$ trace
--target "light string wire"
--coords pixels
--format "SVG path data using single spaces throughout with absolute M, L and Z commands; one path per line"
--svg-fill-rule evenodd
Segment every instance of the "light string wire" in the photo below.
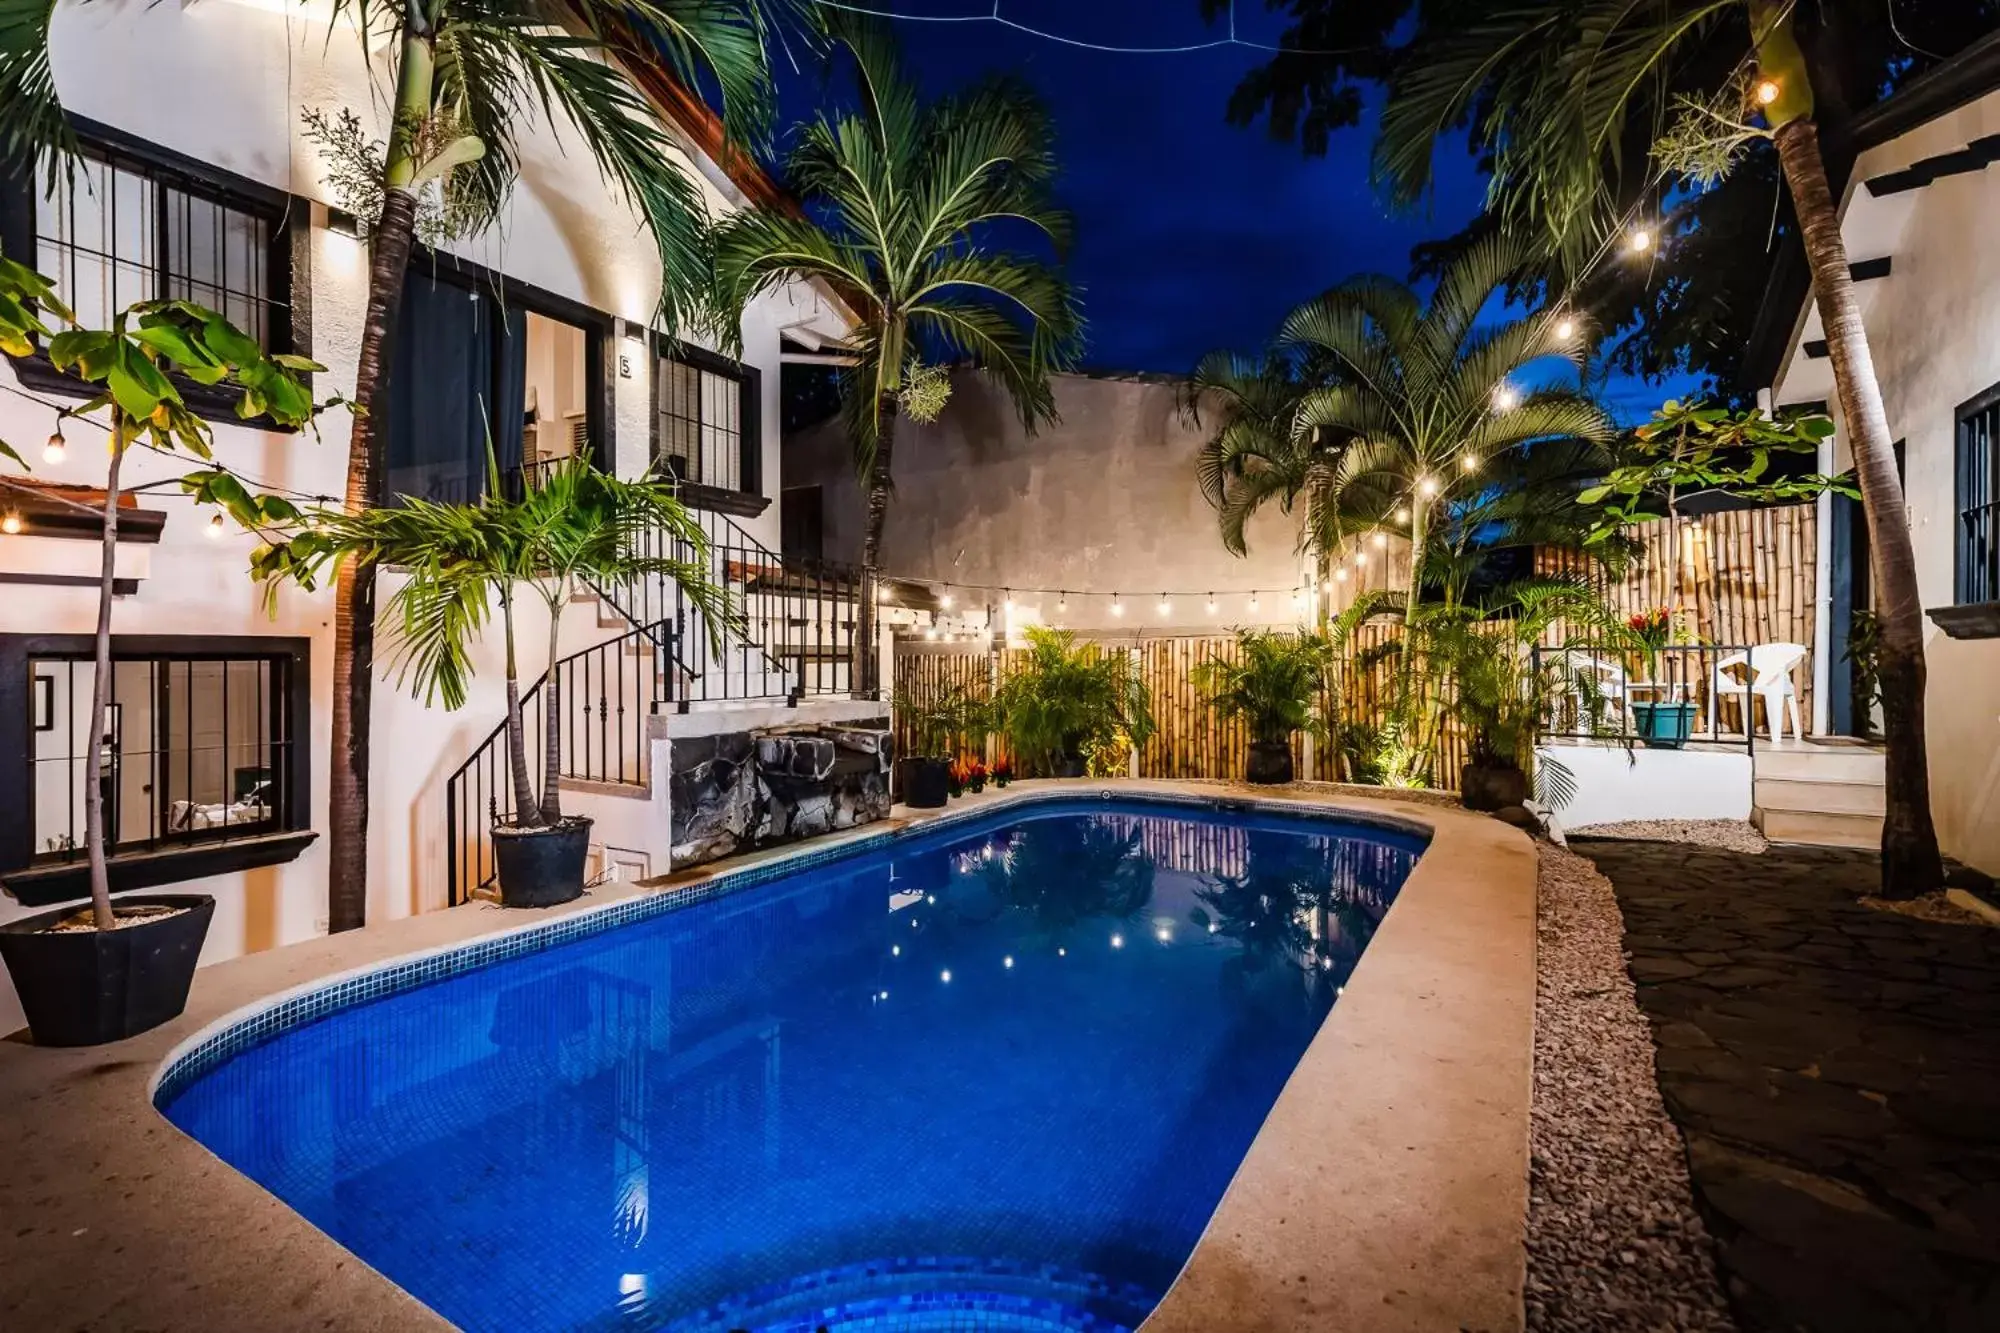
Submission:
M 1315 48 L 1295 47 L 1246 39 L 1237 36 L 1233 0 L 1228 9 L 1228 36 L 1208 40 L 1181 44 L 1130 46 L 1084 40 L 1037 27 L 1003 15 L 1000 0 L 996 0 L 988 12 L 950 15 L 917 15 L 851 3 L 847 0 L 814 0 L 824 8 L 900 22 L 943 24 L 990 24 L 1010 29 L 1036 38 L 1072 48 L 1107 54 L 1160 55 L 1186 54 L 1235 47 L 1276 54 L 1331 58 L 1365 54 L 1373 48 Z

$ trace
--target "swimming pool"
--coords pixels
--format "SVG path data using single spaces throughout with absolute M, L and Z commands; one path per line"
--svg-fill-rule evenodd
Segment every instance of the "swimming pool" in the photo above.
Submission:
M 1145 1317 L 1181 1268 L 1273 1102 L 1424 845 L 1422 836 L 1374 826 L 1151 802 L 1062 800 L 1004 808 L 317 1017 L 162 1088 L 162 1108 L 173 1122 L 449 1320 L 471 1329 L 626 1327 L 704 1330 L 1125 1330 Z

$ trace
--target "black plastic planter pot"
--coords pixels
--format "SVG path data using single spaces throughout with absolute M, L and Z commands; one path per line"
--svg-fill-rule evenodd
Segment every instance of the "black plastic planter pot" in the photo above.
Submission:
M 86 1046 L 120 1040 L 153 1028 L 183 1013 L 202 945 L 214 912 L 214 898 L 203 895 L 143 895 L 114 899 L 116 913 L 147 906 L 181 909 L 172 914 L 110 931 L 51 932 L 45 929 L 88 908 L 73 904 L 0 926 L 0 950 L 38 1046 Z
M 898 763 L 898 785 L 903 803 L 914 808 L 939 808 L 948 804 L 950 767 L 948 762 L 939 758 L 905 758 Z
M 1514 765 L 1492 766 L 1467 764 L 1461 768 L 1461 800 L 1465 808 L 1477 811 L 1490 812 L 1522 804 L 1529 796 L 1529 780 L 1524 770 Z
M 496 826 L 492 832 L 495 865 L 502 905 L 509 907 L 547 907 L 570 901 L 582 895 L 593 820 L 572 816 L 551 827 Z
M 1294 775 L 1293 757 L 1288 742 L 1268 742 L 1260 741 L 1249 744 L 1246 768 L 1246 780 L 1253 784 L 1280 784 L 1292 782 Z

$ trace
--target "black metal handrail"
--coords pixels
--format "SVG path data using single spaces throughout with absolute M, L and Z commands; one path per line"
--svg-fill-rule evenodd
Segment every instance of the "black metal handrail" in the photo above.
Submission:
M 1749 646 L 1677 644 L 1650 650 L 1588 642 L 1534 647 L 1530 668 L 1549 684 L 1548 701 L 1540 732 L 1545 739 L 1599 739 L 1620 742 L 1699 742 L 1755 748 L 1756 694 L 1746 694 L 1744 684 L 1718 689 L 1719 678 L 1751 683 L 1755 676 L 1748 666 Z M 1730 724 L 1739 713 L 1740 729 Z
M 649 718 L 674 701 L 674 672 L 667 668 L 676 631 L 672 624 L 658 621 L 565 657 L 556 662 L 555 720 L 559 775 L 562 779 L 634 787 L 648 782 Z M 446 781 L 447 903 L 457 905 L 493 877 L 491 826 L 518 806 L 507 749 L 507 725 L 504 718 Z M 524 690 L 521 708 L 530 777 L 540 776 L 548 741 L 546 672 Z

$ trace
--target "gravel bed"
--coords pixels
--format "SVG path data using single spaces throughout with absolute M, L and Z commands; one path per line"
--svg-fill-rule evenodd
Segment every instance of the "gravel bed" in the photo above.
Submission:
M 1567 1333 L 1733 1333 L 1736 1327 L 1718 1284 L 1710 1239 L 1693 1206 L 1683 1140 L 1664 1110 L 1655 1078 L 1653 1042 L 1624 965 L 1622 919 L 1611 886 L 1586 858 L 1543 844 L 1538 893 L 1538 972 L 1525 1327 Z
M 1731 820 L 1647 820 L 1614 822 L 1565 828 L 1566 834 L 1577 837 L 1689 843 L 1750 854 L 1763 854 L 1770 846 L 1758 830 L 1748 822 Z

